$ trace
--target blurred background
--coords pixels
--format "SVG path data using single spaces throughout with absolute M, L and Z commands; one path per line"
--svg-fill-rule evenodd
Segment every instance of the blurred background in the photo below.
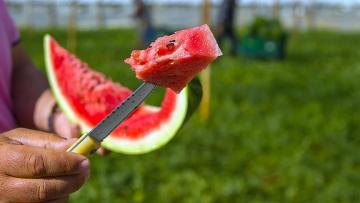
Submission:
M 72 197 L 72 202 L 269 202 L 360 202 L 360 107 L 360 48 L 360 0 L 241 0 L 235 1 L 211 0 L 153 0 L 149 1 L 111 0 L 6 0 L 12 15 L 22 33 L 22 41 L 38 67 L 44 70 L 42 37 L 47 32 L 92 67 L 125 86 L 134 88 L 140 83 L 123 60 L 130 55 L 132 49 L 144 47 L 157 36 L 170 33 L 178 29 L 209 23 L 222 46 L 224 55 L 214 63 L 203 78 L 207 87 L 211 87 L 208 93 L 210 105 L 192 117 L 178 134 L 169 144 L 157 151 L 139 156 L 114 154 L 104 157 L 92 156 L 92 176 L 89 182 Z M 149 100 L 154 102 L 162 100 L 159 93 Z

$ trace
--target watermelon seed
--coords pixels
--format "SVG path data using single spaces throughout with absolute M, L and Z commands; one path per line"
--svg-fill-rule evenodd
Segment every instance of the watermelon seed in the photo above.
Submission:
M 169 49 L 174 47 L 174 44 L 170 43 L 166 45 L 167 49 L 168 47 Z
M 172 43 L 170 40 L 169 44 L 166 45 L 166 46 L 168 49 L 173 48 L 174 48 L 175 45 L 173 41 Z
M 171 40 L 168 42 L 173 43 L 177 42 L 175 41 L 177 40 Z

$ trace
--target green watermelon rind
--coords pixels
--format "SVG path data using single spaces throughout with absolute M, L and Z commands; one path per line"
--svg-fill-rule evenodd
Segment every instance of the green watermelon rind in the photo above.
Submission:
M 167 121 L 163 123 L 156 129 L 152 129 L 144 138 L 135 140 L 131 140 L 124 138 L 118 138 L 114 136 L 112 137 L 108 137 L 102 142 L 102 146 L 110 150 L 122 153 L 133 154 L 140 154 L 149 152 L 159 148 L 166 144 L 175 136 L 178 131 L 182 126 L 184 121 L 185 121 L 188 104 L 188 96 L 187 89 L 184 89 L 178 97 L 175 109 L 170 117 Z
M 52 91 L 58 104 L 69 120 L 69 121 L 73 123 L 77 123 L 78 119 L 74 112 L 71 110 L 70 106 L 64 98 L 65 98 L 62 94 L 60 88 L 58 88 L 58 86 L 55 74 L 53 70 L 53 64 L 52 60 L 50 43 L 52 39 L 50 35 L 45 35 L 44 40 L 45 59 L 46 71 L 50 85 Z
M 170 118 L 157 129 L 153 130 L 145 137 L 137 140 L 121 137 L 109 136 L 102 142 L 102 146 L 111 151 L 128 154 L 141 154 L 149 152 L 159 148 L 168 143 L 176 134 L 198 106 L 201 100 L 202 90 L 199 80 L 196 78 L 185 88 L 181 92 L 177 97 L 177 103 L 175 109 Z M 60 107 L 63 111 L 69 120 L 73 123 L 79 124 L 83 133 L 89 132 L 92 128 L 90 127 L 77 116 L 72 109 L 61 92 L 56 79 L 53 69 L 53 65 L 50 47 L 51 37 L 50 35 L 46 35 L 44 39 L 45 57 L 46 68 L 50 86 Z

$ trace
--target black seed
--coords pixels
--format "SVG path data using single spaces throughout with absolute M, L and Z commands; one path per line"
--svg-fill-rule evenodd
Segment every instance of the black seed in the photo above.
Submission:
M 171 40 L 168 42 L 173 43 L 177 42 L 175 41 L 177 40 Z
M 169 48 L 173 48 L 174 47 L 174 43 L 170 42 L 172 43 L 167 44 L 166 47 Z

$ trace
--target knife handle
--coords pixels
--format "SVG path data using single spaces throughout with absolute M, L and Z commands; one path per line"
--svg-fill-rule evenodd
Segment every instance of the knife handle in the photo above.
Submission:
M 70 147 L 67 151 L 70 152 L 81 154 L 85 156 L 88 156 L 96 152 L 99 147 L 100 149 L 100 142 L 91 137 L 86 134 L 85 134 L 77 140 L 77 142 Z

